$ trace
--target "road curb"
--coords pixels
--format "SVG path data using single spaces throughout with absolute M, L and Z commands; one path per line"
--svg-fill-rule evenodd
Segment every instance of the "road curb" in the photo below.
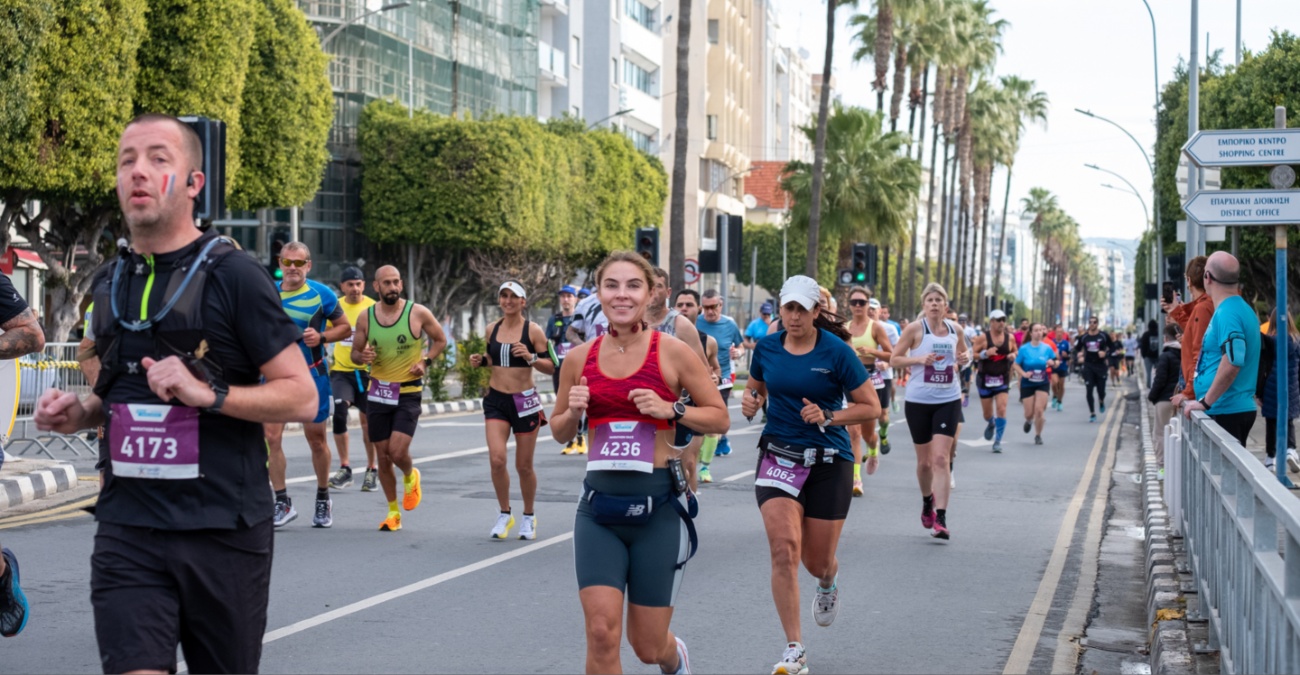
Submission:
M 1192 675 L 1196 672 L 1186 618 L 1186 601 L 1180 588 L 1180 564 L 1175 553 L 1175 541 L 1170 532 L 1169 517 L 1163 497 L 1163 489 L 1155 457 L 1148 411 L 1140 400 L 1142 408 L 1140 416 L 1144 483 L 1143 498 L 1145 559 L 1147 583 L 1147 623 L 1151 627 L 1149 662 L 1151 673 L 1158 675 Z
M 70 463 L 20 459 L 11 459 L 4 462 L 6 470 L 0 474 L 0 512 L 56 493 L 74 488 L 78 485 L 76 471 Z
M 421 403 L 421 419 L 444 414 L 458 413 L 479 411 L 483 409 L 482 398 L 473 398 L 454 401 Z M 353 407 L 349 411 L 349 428 L 360 428 L 360 413 Z M 554 403 L 556 397 L 554 393 L 539 394 L 541 403 L 545 405 Z M 303 425 L 299 423 L 289 423 L 285 425 L 285 432 L 301 431 Z

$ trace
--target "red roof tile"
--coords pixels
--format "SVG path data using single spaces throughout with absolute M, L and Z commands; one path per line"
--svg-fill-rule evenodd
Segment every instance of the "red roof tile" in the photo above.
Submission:
M 755 161 L 750 164 L 755 169 L 747 175 L 745 182 L 745 191 L 756 198 L 758 207 L 770 209 L 787 209 L 787 193 L 781 189 L 780 183 L 786 162 L 780 161 Z

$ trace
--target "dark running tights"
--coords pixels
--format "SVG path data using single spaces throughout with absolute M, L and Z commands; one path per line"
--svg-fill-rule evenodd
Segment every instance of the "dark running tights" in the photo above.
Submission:
M 1088 369 L 1084 374 L 1086 389 L 1086 400 L 1089 408 L 1090 414 L 1095 414 L 1096 410 L 1094 406 L 1094 388 L 1097 392 L 1099 404 L 1104 407 L 1106 398 L 1106 388 L 1108 377 L 1108 373 L 1105 369 L 1095 370 Z

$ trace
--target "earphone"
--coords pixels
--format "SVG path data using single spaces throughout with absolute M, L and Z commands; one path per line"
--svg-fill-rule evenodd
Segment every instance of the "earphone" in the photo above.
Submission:
M 187 187 L 191 187 L 194 186 L 194 182 L 193 173 L 189 173 L 187 177 L 187 184 L 186 182 Z

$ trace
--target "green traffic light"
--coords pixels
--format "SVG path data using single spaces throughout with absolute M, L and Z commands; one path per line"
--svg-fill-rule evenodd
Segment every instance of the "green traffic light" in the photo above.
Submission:
M 859 282 L 866 282 L 866 276 L 865 272 L 858 272 L 855 276 L 855 280 Z
M 274 272 L 274 279 L 279 280 L 283 280 L 283 271 L 277 268 Z

